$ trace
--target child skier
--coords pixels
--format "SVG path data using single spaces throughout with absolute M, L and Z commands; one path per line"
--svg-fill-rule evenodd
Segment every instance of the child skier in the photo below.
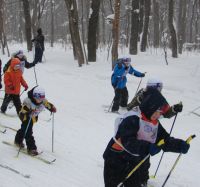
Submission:
M 37 86 L 33 88 L 28 92 L 28 97 L 24 100 L 21 111 L 19 112 L 19 116 L 22 122 L 21 127 L 17 132 L 15 138 L 15 144 L 20 147 L 24 147 L 23 141 L 24 139 L 26 140 L 27 150 L 29 154 L 34 156 L 38 155 L 37 146 L 36 146 L 33 134 L 33 124 L 37 122 L 39 113 L 45 108 L 54 113 L 56 112 L 56 109 L 54 105 L 49 102 L 45 98 L 45 93 L 44 89 L 38 86 Z
M 158 90 L 160 92 L 162 91 L 163 85 L 162 81 L 157 79 L 151 78 L 153 79 L 149 79 L 147 82 L 146 88 L 144 88 L 138 91 L 138 92 L 134 97 L 131 102 L 127 105 L 127 110 L 129 111 L 133 108 L 139 105 L 145 97 L 146 95 L 146 93 L 149 88 L 153 88 Z M 182 110 L 183 106 L 181 102 L 179 103 L 174 105 L 170 107 L 169 104 L 167 109 L 166 110 L 164 114 L 163 112 L 163 117 L 168 118 L 170 118 L 177 114 L 178 112 L 182 112 Z
M 126 75 L 129 74 L 127 73 L 132 74 L 137 77 L 144 77 L 146 73 L 142 73 L 136 70 L 131 66 L 130 61 L 131 63 L 131 58 L 121 58 L 123 59 L 118 59 L 113 71 L 113 73 L 111 77 L 111 82 L 115 92 L 115 96 L 113 100 L 112 112 L 114 112 L 118 111 L 120 105 L 122 107 L 127 107 L 128 97 L 128 91 L 126 86 L 127 80 Z
M 186 154 L 188 152 L 190 145 L 186 141 L 179 139 L 174 138 L 170 136 L 162 126 L 158 119 L 161 115 L 165 109 L 167 103 L 165 99 L 158 90 L 154 89 L 148 89 L 147 94 L 149 95 L 143 99 L 140 105 L 132 110 L 128 112 L 121 118 L 117 128 L 116 133 L 109 143 L 103 155 L 104 161 L 104 177 L 105 187 L 116 187 L 119 183 L 123 181 L 132 170 L 139 163 L 146 157 L 146 161 L 124 182 L 124 187 L 146 187 L 149 176 L 148 171 L 150 164 L 149 157 L 146 156 L 150 154 L 152 156 L 160 152 L 161 149 L 166 152 L 173 152 Z M 164 144 L 158 147 L 157 143 L 164 138 Z
M 29 63 L 27 60 L 26 56 L 24 55 L 23 50 L 19 50 L 14 53 L 12 55 L 11 59 L 4 65 L 3 72 L 5 73 L 8 69 L 11 63 L 11 60 L 14 58 L 18 58 L 20 61 L 21 68 L 22 72 L 24 72 L 24 68 L 28 68 L 27 69 L 31 68 L 35 66 L 35 65 L 34 61 L 33 63 Z
M 5 113 L 7 109 L 8 103 L 12 100 L 16 109 L 18 115 L 21 108 L 20 92 L 21 84 L 27 91 L 28 87 L 28 86 L 26 82 L 23 78 L 21 69 L 20 60 L 17 58 L 13 58 L 11 61 L 11 63 L 9 69 L 5 72 L 4 77 L 5 90 L 5 94 L 3 102 L 1 108 L 1 112 L 4 113 Z

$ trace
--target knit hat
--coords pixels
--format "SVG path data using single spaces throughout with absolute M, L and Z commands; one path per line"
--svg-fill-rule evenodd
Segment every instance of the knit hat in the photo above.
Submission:
M 166 111 L 166 106 L 169 106 L 166 100 L 158 90 L 153 88 L 149 88 L 144 94 L 144 98 L 139 106 L 142 113 L 149 119 L 150 119 L 153 113 L 158 110 L 161 110 L 161 113 L 165 113 Z
M 33 93 L 33 98 L 36 99 L 40 100 L 41 101 L 45 99 L 45 90 L 41 87 L 38 86 L 34 88 Z
M 163 84 L 161 80 L 153 78 L 149 79 L 148 79 L 146 87 L 148 88 L 151 87 L 156 89 L 161 92 L 162 88 L 163 88 Z

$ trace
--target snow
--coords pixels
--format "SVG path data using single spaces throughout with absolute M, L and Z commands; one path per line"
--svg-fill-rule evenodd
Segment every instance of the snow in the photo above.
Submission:
M 15 133 L 7 128 L 6 134 L 0 134 L 0 160 L 0 164 L 6 165 L 23 173 L 32 175 L 29 179 L 23 177 L 11 171 L 0 167 L 0 187 L 53 187 L 57 186 L 62 187 L 100 187 L 104 186 L 103 177 L 103 160 L 102 155 L 107 144 L 114 132 L 114 124 L 117 114 L 105 113 L 105 107 L 111 104 L 114 94 L 110 83 L 111 69 L 111 61 L 106 62 L 107 52 L 98 52 L 98 61 L 95 63 L 91 63 L 80 68 L 73 57 L 71 48 L 66 50 L 57 45 L 54 49 L 46 47 L 44 63 L 40 64 L 35 67 L 38 84 L 45 88 L 47 97 L 50 102 L 54 103 L 57 108 L 57 113 L 55 114 L 54 137 L 54 153 L 52 153 L 52 121 L 47 121 L 52 117 L 47 110 L 40 114 L 38 123 L 33 126 L 34 135 L 38 149 L 43 151 L 49 155 L 56 157 L 56 162 L 51 165 L 46 164 L 21 153 L 16 159 L 17 150 L 1 143 L 3 141 L 13 142 Z M 192 53 L 188 54 L 184 54 L 178 58 L 174 58 L 168 57 L 169 65 L 166 65 L 162 51 L 155 52 L 152 48 L 149 52 L 140 54 L 136 56 L 131 56 L 134 68 L 142 72 L 148 72 L 142 82 L 141 87 L 145 87 L 148 78 L 157 77 L 163 81 L 164 87 L 162 92 L 171 105 L 182 101 L 184 106 L 183 112 L 178 114 L 172 134 L 174 136 L 179 138 L 186 139 L 192 134 L 196 134 L 197 137 L 191 141 L 191 147 L 188 154 L 182 156 L 167 182 L 166 187 L 170 186 L 193 187 L 198 186 L 198 181 L 200 167 L 199 156 L 200 151 L 199 128 L 200 118 L 194 115 L 190 112 L 200 105 L 199 93 L 200 89 L 199 80 L 200 76 L 199 59 L 199 54 Z M 164 181 L 170 170 L 178 155 L 174 153 L 165 153 L 162 162 L 155 179 L 151 179 L 149 183 L 156 187 L 160 187 Z M 128 79 L 129 101 L 133 97 L 141 78 L 128 75 Z M 0 114 L 0 123 L 18 129 L 20 126 L 20 120 L 16 117 L 8 117 Z M 25 69 L 24 77 L 31 89 L 36 83 L 33 69 Z M 150 174 L 154 175 L 161 153 L 151 158 L 151 163 Z M 173 122 L 173 119 L 161 119 L 161 123 L 169 131 Z M 12 45 L 10 51 L 13 52 L 17 49 L 23 49 L 22 45 Z M 24 51 L 30 62 L 33 58 L 33 54 Z M 16 115 L 14 108 L 8 109 L 7 113 L 11 115 Z M 5 55 L 0 55 L 4 64 L 9 59 Z M 0 91 L 0 97 L 3 98 L 4 92 Z M 25 92 L 21 97 L 22 101 L 26 96 Z M 126 54 L 119 54 L 125 57 Z

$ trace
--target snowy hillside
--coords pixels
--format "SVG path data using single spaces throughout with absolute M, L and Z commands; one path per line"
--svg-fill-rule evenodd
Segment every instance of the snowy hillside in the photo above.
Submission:
M 102 155 L 107 144 L 114 132 L 114 121 L 118 114 L 105 113 L 105 106 L 109 106 L 113 98 L 114 93 L 110 83 L 111 67 L 111 62 L 106 62 L 107 52 L 98 53 L 98 63 L 91 63 L 80 68 L 73 59 L 72 50 L 68 49 L 66 51 L 58 46 L 53 49 L 46 47 L 45 56 L 45 63 L 39 64 L 35 67 L 38 84 L 45 88 L 47 99 L 57 107 L 57 112 L 55 115 L 54 153 L 51 152 L 52 148 L 52 121 L 52 117 L 48 111 L 44 111 L 39 117 L 39 121 L 35 124 L 33 129 L 37 147 L 49 156 L 56 158 L 56 162 L 50 165 L 30 157 L 22 153 L 16 158 L 17 153 L 16 149 L 2 143 L 2 141 L 14 142 L 15 131 L 8 129 L 5 134 L 0 133 L 0 164 L 8 166 L 24 174 L 30 175 L 30 178 L 26 178 L 0 166 L 0 187 L 75 187 L 103 187 L 103 160 Z M 141 87 L 144 87 L 148 78 L 157 77 L 163 81 L 164 85 L 163 94 L 171 105 L 183 101 L 183 112 L 178 115 L 172 134 L 173 136 L 186 139 L 193 134 L 197 136 L 191 143 L 191 147 L 188 154 L 182 156 L 165 187 L 195 187 L 199 186 L 199 180 L 200 164 L 199 160 L 200 148 L 199 146 L 200 118 L 190 112 L 200 105 L 200 86 L 199 82 L 200 78 L 200 54 L 185 54 L 176 59 L 169 57 L 169 66 L 166 65 L 162 52 L 154 55 L 154 51 L 150 53 L 141 53 L 137 56 L 131 56 L 134 68 L 142 72 L 147 72 L 146 77 L 142 81 Z M 160 187 L 164 181 L 178 155 L 173 153 L 165 153 L 159 170 L 157 174 L 157 178 L 149 181 L 156 187 Z M 20 127 L 20 121 L 16 116 L 14 108 L 6 110 L 12 117 L 5 116 L 0 113 L 0 123 L 7 126 L 17 129 Z M 137 88 L 140 78 L 128 75 L 128 79 L 129 101 L 133 97 Z M 29 89 L 36 85 L 34 69 L 25 69 L 24 77 L 29 86 Z M 151 158 L 151 164 L 150 173 L 154 174 L 156 168 L 161 155 L 161 153 Z M 173 119 L 162 119 L 161 122 L 165 128 L 169 131 L 173 122 Z M 33 58 L 32 53 L 25 53 L 31 62 Z M 4 64 L 9 58 L 8 57 L 0 55 Z M 3 98 L 4 92 L 0 91 L 0 98 Z M 14 46 L 10 52 L 14 52 L 17 46 Z M 25 92 L 21 97 L 22 101 L 26 96 Z M 200 109 L 194 112 L 200 113 Z

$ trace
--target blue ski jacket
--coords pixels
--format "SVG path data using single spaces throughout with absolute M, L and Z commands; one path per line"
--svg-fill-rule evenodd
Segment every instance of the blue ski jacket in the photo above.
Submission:
M 127 67 L 122 63 L 117 63 L 114 68 L 113 73 L 111 77 L 111 82 L 113 87 L 115 88 L 124 89 L 122 88 L 126 87 L 127 80 L 126 76 L 128 73 L 133 75 L 137 77 L 144 77 L 144 73 L 142 73 L 134 69 L 131 65 L 128 67 Z

